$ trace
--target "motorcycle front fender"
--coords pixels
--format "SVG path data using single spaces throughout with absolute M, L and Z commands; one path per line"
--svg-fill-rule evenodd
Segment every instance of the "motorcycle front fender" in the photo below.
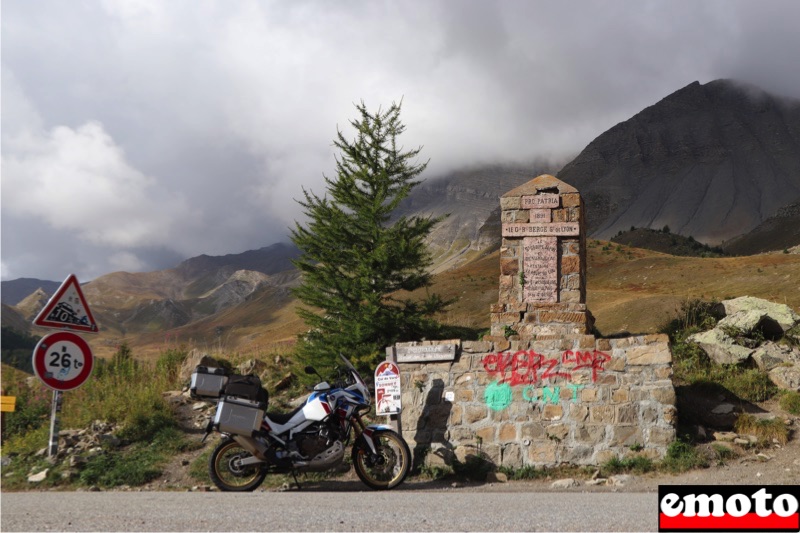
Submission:
M 366 427 L 362 433 L 362 437 L 366 443 L 370 450 L 372 454 L 376 454 L 377 452 L 376 444 L 374 438 L 375 432 L 384 431 L 395 431 L 389 426 L 385 425 L 371 424 Z

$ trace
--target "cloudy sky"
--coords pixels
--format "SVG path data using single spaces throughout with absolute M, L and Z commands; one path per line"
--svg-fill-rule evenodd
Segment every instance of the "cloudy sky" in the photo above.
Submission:
M 192 255 L 237 253 L 286 240 L 287 228 L 300 213 L 296 201 L 303 186 L 322 193 L 322 174 L 333 174 L 333 138 L 355 115 L 353 103 L 362 100 L 372 109 L 403 99 L 404 145 L 422 145 L 430 179 L 460 167 L 496 162 L 524 163 L 538 157 L 574 155 L 598 134 L 691 82 L 735 77 L 781 95 L 800 97 L 800 1 L 490 1 L 444 0 L 349 1 L 183 0 L 2 0 L 2 280 L 31 277 L 61 281 L 72 272 L 83 282 L 116 270 L 143 271 L 167 268 Z

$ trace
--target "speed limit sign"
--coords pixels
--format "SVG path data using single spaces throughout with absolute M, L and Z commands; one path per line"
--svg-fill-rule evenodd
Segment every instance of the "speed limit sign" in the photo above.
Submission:
M 34 350 L 33 357 L 33 366 L 36 376 L 49 387 L 57 391 L 63 391 L 75 389 L 84 383 L 91 374 L 93 366 L 93 356 L 89 345 L 80 337 L 74 333 L 66 331 L 61 331 L 46 336 L 40 340 Z

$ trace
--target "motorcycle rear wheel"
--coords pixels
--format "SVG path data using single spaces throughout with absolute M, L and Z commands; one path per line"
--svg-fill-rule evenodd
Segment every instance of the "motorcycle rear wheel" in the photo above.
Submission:
M 373 437 L 378 453 L 374 456 L 365 440 L 366 436 L 362 436 L 354 445 L 352 451 L 352 460 L 356 473 L 363 483 L 372 489 L 383 490 L 391 489 L 403 482 L 410 469 L 411 455 L 408 445 L 395 431 L 382 430 L 374 432 Z
M 209 461 L 209 473 L 212 481 L 221 491 L 244 492 L 252 491 L 262 484 L 268 472 L 263 464 L 251 465 L 242 467 L 238 462 L 253 455 L 233 439 L 227 438 L 219 442 L 211 455 Z

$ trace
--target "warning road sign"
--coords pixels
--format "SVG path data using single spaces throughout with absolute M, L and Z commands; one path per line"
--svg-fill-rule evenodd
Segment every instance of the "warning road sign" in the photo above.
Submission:
M 85 299 L 76 276 L 72 273 L 62 284 L 35 319 L 34 324 L 38 326 L 63 329 L 69 329 L 94 333 L 98 332 L 98 328 Z
M 33 366 L 36 376 L 46 385 L 52 389 L 59 391 L 73 390 L 83 384 L 89 377 L 93 368 L 93 355 L 89 346 L 81 337 L 74 333 L 65 331 L 50 334 L 41 339 L 35 348 L 33 354 Z

